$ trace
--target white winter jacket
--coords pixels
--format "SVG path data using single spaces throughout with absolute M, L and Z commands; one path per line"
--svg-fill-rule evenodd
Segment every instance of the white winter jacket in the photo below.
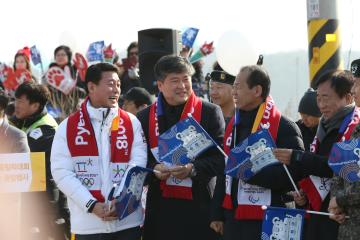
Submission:
M 68 119 L 65 119 L 59 126 L 53 141 L 51 153 L 51 170 L 53 177 L 59 188 L 67 197 L 70 211 L 71 231 L 76 234 L 84 234 L 111 233 L 138 226 L 142 224 L 143 218 L 141 207 L 136 211 L 121 221 L 117 220 L 113 221 L 104 221 L 93 213 L 89 213 L 88 208 L 92 205 L 90 204 L 95 199 L 88 190 L 76 177 L 75 168 L 75 164 L 68 149 L 66 132 Z M 87 104 L 87 108 L 93 128 L 95 133 L 97 145 L 99 150 L 101 189 L 102 194 L 106 199 L 109 194 L 113 185 L 111 181 L 110 152 L 110 136 L 112 120 L 117 116 L 118 108 L 111 108 L 108 116 L 104 118 L 107 108 L 97 108 L 92 107 L 89 100 Z M 138 119 L 133 114 L 129 113 L 133 126 L 134 137 L 129 164 L 134 164 L 140 166 L 145 167 L 147 162 L 147 150 L 146 143 L 141 125 Z

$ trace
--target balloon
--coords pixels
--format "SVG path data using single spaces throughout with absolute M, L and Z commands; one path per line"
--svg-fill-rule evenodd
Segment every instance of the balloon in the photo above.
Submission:
M 227 72 L 232 75 L 236 76 L 239 72 L 240 68 L 247 65 L 256 65 L 259 55 L 254 48 L 247 37 L 243 33 L 236 31 L 232 30 L 224 33 L 219 39 L 217 45 L 215 49 L 217 60 L 220 66 Z

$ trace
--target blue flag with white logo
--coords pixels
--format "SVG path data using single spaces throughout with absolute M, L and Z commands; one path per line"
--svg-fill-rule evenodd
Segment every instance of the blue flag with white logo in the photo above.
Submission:
M 36 45 L 32 46 L 30 49 L 31 59 L 34 65 L 36 65 L 40 63 L 42 63 L 41 57 L 40 53 L 36 47 Z
M 263 168 L 270 165 L 275 164 L 280 164 L 273 154 L 272 149 L 276 146 L 270 134 L 267 129 L 262 129 L 252 134 L 231 150 L 226 163 L 225 170 L 225 174 L 233 177 L 241 179 L 245 181 L 249 179 L 253 176 Z
M 98 61 L 102 62 L 103 60 L 103 49 L 105 45 L 104 41 L 98 41 L 90 44 L 86 55 L 88 62 L 93 62 Z
M 199 29 L 193 28 L 187 28 L 183 34 L 182 32 L 182 44 L 189 47 L 189 48 L 193 48 L 192 47 L 194 43 L 196 38 L 199 31 Z
M 267 207 L 264 218 L 263 217 L 262 229 L 261 240 L 302 240 L 302 232 L 304 220 L 305 211 L 301 209 L 294 209 L 274 207 Z
M 159 155 L 160 161 L 166 164 L 171 165 L 184 165 L 192 161 L 200 154 L 210 147 L 214 146 L 215 144 L 213 140 L 209 135 L 200 125 L 193 117 L 189 117 L 185 119 L 180 121 L 165 132 L 159 136 L 159 140 L 158 144 L 159 150 Z
M 143 187 L 146 176 L 149 172 L 152 172 L 152 169 L 145 168 L 138 166 L 129 166 L 123 176 L 120 184 L 118 193 L 115 194 L 116 197 L 115 206 L 119 220 L 121 220 L 137 210 L 141 203 L 141 196 L 143 191 Z
M 344 179 L 349 182 L 353 182 L 360 181 L 360 143 L 359 139 L 353 139 L 342 142 L 335 143 L 332 148 L 328 161 L 328 164 L 333 171 L 338 175 Z

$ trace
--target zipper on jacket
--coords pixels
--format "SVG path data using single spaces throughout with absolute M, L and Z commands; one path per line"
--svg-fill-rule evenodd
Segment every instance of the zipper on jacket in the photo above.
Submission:
M 102 147 L 102 141 L 103 141 L 102 137 L 102 133 L 105 121 L 110 111 L 109 107 L 106 112 L 102 112 L 102 119 L 100 127 L 99 139 L 99 143 L 100 147 L 98 151 L 99 153 L 99 164 L 101 167 L 101 173 L 102 177 L 101 179 L 101 183 L 100 190 L 102 187 L 105 176 L 105 174 L 103 166 L 103 162 Z M 107 197 L 105 196 L 104 196 L 105 198 Z
M 106 114 L 104 111 L 103 113 L 103 117 L 100 128 L 100 139 L 101 137 L 100 145 L 102 142 L 102 134 L 103 128 L 107 118 L 108 117 L 110 112 L 110 108 L 107 108 Z M 104 178 L 108 177 L 106 175 L 105 177 L 105 172 L 103 168 L 103 158 L 101 158 L 101 163 L 103 175 L 102 181 L 108 180 Z M 106 222 L 106 232 L 110 232 L 110 222 Z M 111 154 L 110 152 L 109 161 L 110 163 L 111 161 Z M 105 197 L 105 201 L 107 200 L 107 196 L 103 196 Z M 109 142 L 110 147 L 111 146 L 111 142 Z M 111 176 L 111 171 L 110 173 L 110 178 Z M 109 138 L 105 139 L 108 140 L 108 139 Z

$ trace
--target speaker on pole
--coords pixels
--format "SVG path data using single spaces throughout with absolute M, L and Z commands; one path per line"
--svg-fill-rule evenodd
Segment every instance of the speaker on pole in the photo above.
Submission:
M 154 66 L 159 59 L 163 56 L 168 55 L 179 55 L 181 48 L 181 39 L 180 32 L 176 30 L 170 29 L 162 29 L 150 29 L 142 30 L 138 32 L 138 38 L 139 60 L 139 71 L 140 79 L 142 86 L 148 90 L 152 94 L 156 94 L 158 91 L 154 74 Z

